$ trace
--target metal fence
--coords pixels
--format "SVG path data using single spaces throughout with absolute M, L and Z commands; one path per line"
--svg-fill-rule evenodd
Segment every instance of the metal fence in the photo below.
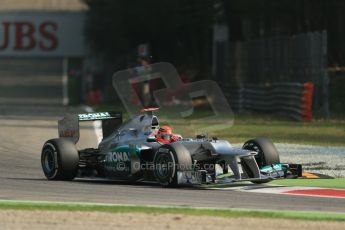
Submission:
M 327 67 L 327 34 L 325 30 L 321 32 L 312 32 L 286 37 L 265 38 L 241 42 L 229 43 L 225 43 L 228 51 L 225 55 L 224 52 L 224 45 L 218 45 L 216 48 L 216 53 L 223 53 L 223 58 L 217 58 L 215 77 L 217 81 L 225 88 L 223 89 L 237 87 L 239 90 L 243 85 L 288 82 L 293 82 L 300 83 L 311 82 L 315 85 L 313 100 L 313 113 L 325 117 L 329 117 L 328 100 L 328 79 L 326 67 Z

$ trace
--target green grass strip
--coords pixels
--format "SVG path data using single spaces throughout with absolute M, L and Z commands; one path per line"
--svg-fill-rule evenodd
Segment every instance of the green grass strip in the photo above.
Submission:
M 272 218 L 295 219 L 308 220 L 331 221 L 345 221 L 345 213 L 317 212 L 291 211 L 256 210 L 244 209 L 211 208 L 174 207 L 166 206 L 146 206 L 102 204 L 94 203 L 70 203 L 58 202 L 20 201 L 0 200 L 0 209 L 23 210 L 27 210 L 68 211 L 88 211 L 97 212 L 120 213 L 136 213 L 136 212 L 152 214 L 154 213 L 159 214 L 163 214 L 167 213 L 172 214 L 193 215 L 202 216 L 216 216 L 230 218 L 243 217 L 266 218 Z
M 332 188 L 345 189 L 345 178 L 337 178 L 335 179 L 293 179 L 279 180 L 275 180 L 269 183 L 270 184 L 280 185 L 289 186 L 298 186 L 313 187 Z

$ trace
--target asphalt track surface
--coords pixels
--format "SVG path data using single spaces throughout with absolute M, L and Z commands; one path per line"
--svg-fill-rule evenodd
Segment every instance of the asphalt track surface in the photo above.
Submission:
M 83 110 L 79 108 L 43 107 L 32 107 L 18 106 L 0 106 L 0 199 L 11 200 L 55 201 L 64 202 L 89 202 L 121 204 L 160 205 L 188 206 L 199 207 L 245 208 L 264 209 L 345 212 L 345 199 L 335 198 L 306 197 L 302 196 L 271 194 L 226 190 L 206 190 L 191 188 L 163 188 L 156 184 L 148 183 L 142 183 L 130 184 L 122 182 L 110 182 L 98 180 L 76 180 L 68 182 L 46 180 L 41 170 L 40 161 L 40 153 L 43 143 L 48 139 L 57 137 L 57 119 L 62 117 L 65 112 L 77 112 Z M 92 124 L 87 123 L 81 126 L 81 138 L 79 148 L 96 145 L 96 138 Z

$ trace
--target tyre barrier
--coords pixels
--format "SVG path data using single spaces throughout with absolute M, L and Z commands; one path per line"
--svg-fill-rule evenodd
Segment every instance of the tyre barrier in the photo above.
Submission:
M 305 83 L 276 83 L 268 85 L 259 85 L 250 84 L 237 88 L 223 87 L 223 91 L 228 100 L 230 105 L 233 110 L 238 112 L 247 111 L 258 111 L 268 113 L 277 113 L 298 121 L 309 122 L 312 118 L 312 107 L 314 84 L 310 82 Z

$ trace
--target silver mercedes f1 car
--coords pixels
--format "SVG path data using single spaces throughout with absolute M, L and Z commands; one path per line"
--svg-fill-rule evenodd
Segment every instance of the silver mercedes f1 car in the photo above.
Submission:
M 264 183 L 276 178 L 294 178 L 302 175 L 302 168 L 300 164 L 290 164 L 280 163 L 279 154 L 273 143 L 264 138 L 258 138 L 246 141 L 242 148 L 235 148 L 228 141 L 219 139 L 215 137 L 210 138 L 201 134 L 193 138 L 181 138 L 173 143 L 163 144 L 157 141 L 155 134 L 160 126 L 158 118 L 154 115 L 152 110 L 148 109 L 122 123 L 122 114 L 117 112 L 89 113 L 73 115 L 68 115 L 58 122 L 59 138 L 48 140 L 43 146 L 41 156 L 41 165 L 46 178 L 50 180 L 71 180 L 77 177 L 100 177 L 112 180 L 141 181 L 156 181 L 164 186 L 197 185 L 212 183 L 228 183 L 242 181 L 250 181 L 254 183 Z M 102 124 L 103 139 L 96 148 L 77 149 L 76 144 L 79 139 L 79 122 L 101 120 Z

